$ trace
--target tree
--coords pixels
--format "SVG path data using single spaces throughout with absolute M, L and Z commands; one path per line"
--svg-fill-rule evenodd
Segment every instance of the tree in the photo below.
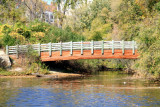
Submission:
M 159 2 L 160 2 L 160 0 L 136 0 L 136 3 L 140 6 L 143 11 L 145 11 L 147 8 L 150 12 L 152 10 L 154 5 Z
M 27 9 L 26 13 L 29 17 L 30 21 L 37 19 L 41 19 L 39 18 L 43 19 L 44 9 L 45 5 L 44 7 L 45 3 L 41 0 L 25 0 L 23 1 L 25 6 Z
M 15 23 L 16 21 L 20 21 L 22 18 L 24 12 L 24 8 L 22 7 L 17 7 L 17 2 L 19 1 L 15 0 L 0 0 L 0 22 L 3 23 Z
M 53 4 L 54 2 L 57 6 L 57 11 L 55 12 L 56 14 L 57 22 L 57 26 L 60 28 L 62 28 L 63 22 L 67 11 L 73 9 L 79 5 L 80 5 L 84 2 L 85 3 L 88 1 L 86 0 L 53 0 Z

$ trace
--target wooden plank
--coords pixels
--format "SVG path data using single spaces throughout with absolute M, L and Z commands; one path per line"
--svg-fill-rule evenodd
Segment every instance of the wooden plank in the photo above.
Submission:
M 16 52 L 9 52 L 9 56 L 11 54 L 16 54 Z
M 9 46 L 9 48 L 16 48 L 16 46 Z

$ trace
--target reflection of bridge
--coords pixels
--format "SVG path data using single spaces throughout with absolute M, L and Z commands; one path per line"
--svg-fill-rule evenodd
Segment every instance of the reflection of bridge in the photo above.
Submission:
M 57 43 L 40 44 L 26 45 L 7 46 L 6 47 L 6 53 L 12 58 L 18 58 L 20 54 L 24 53 L 30 50 L 30 48 L 36 52 L 38 52 L 38 53 L 41 58 L 42 62 L 49 61 L 67 60 L 86 59 L 137 59 L 139 55 L 137 52 L 137 45 L 135 41 L 96 41 L 86 42 L 80 41 L 82 42 L 67 42 L 61 43 L 63 42 Z

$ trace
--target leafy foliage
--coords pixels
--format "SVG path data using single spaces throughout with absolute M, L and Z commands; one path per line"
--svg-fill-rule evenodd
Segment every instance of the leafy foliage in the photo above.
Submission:
M 67 16 L 67 17 L 64 22 L 64 29 L 67 25 L 68 26 L 72 29 L 72 31 L 80 33 L 78 34 L 83 34 L 86 38 L 86 39 L 90 40 L 92 39 L 97 40 L 101 40 L 107 38 L 105 37 L 111 33 L 112 25 L 112 23 L 107 19 L 109 19 L 110 5 L 109 0 L 104 0 L 98 1 L 100 0 L 95 0 L 89 5 L 84 4 L 79 8 L 74 10 L 72 14 L 72 16 Z M 108 38 L 110 38 L 109 36 Z
M 77 41 L 84 40 L 84 37 L 73 32 L 71 30 L 69 27 L 65 27 L 67 28 L 63 30 L 53 26 L 46 23 L 43 23 L 38 21 L 34 21 L 34 22 L 27 24 L 26 24 L 19 22 L 15 23 L 15 25 L 10 25 L 6 24 L 4 25 L 0 25 L 0 38 L 3 40 L 1 41 L 3 46 L 10 45 L 23 44 L 27 44 L 28 42 L 33 44 L 36 43 L 44 43 L 53 42 L 57 42 L 64 41 L 62 42 L 71 41 Z
M 20 17 L 24 14 L 24 7 L 23 6 L 18 8 L 14 8 L 16 7 L 16 3 L 15 0 L 2 0 L 2 2 L 0 4 L 0 12 L 1 10 L 0 15 L 0 22 L 3 23 L 14 23 L 18 21 L 24 21 L 25 18 L 24 17 Z

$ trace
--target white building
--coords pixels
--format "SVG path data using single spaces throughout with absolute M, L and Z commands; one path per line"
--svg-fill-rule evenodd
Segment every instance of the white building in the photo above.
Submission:
M 52 23 L 54 23 L 54 13 L 49 11 L 45 11 L 44 14 L 44 18 L 45 22 Z

